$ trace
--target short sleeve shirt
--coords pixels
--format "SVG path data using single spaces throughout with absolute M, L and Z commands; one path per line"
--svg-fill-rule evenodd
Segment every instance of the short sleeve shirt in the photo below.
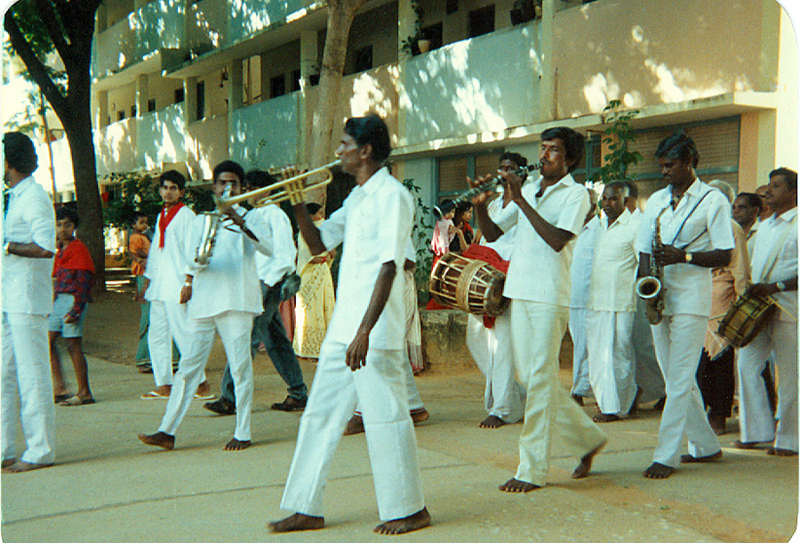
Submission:
M 703 252 L 713 250 L 728 250 L 734 248 L 734 239 L 731 224 L 731 206 L 726 197 L 719 191 L 696 179 L 683 196 L 674 210 L 671 205 L 672 191 L 670 186 L 655 192 L 648 201 L 640 226 L 636 241 L 636 250 L 651 255 L 656 221 L 659 216 L 661 243 L 689 252 Z M 689 314 L 708 317 L 711 310 L 711 269 L 687 263 L 667 265 L 663 270 L 664 304 L 663 315 Z
M 784 281 L 798 276 L 797 227 L 797 207 L 778 215 L 774 215 L 761 223 L 756 235 L 752 260 L 752 278 L 754 283 Z M 777 292 L 772 296 L 782 307 L 796 318 L 798 313 L 797 305 L 798 301 L 798 291 Z M 778 319 L 791 322 L 792 318 L 783 311 L 778 311 Z
M 518 207 L 508 205 L 495 222 L 505 232 L 517 224 L 514 244 L 503 294 L 509 298 L 545 303 L 566 307 L 570 305 L 570 268 L 575 241 L 574 237 L 560 252 L 552 249 L 534 229 L 529 220 Z M 589 195 L 585 187 L 579 184 L 568 174 L 537 197 L 543 178 L 522 187 L 522 195 L 544 220 L 557 228 L 567 231 L 575 235 L 579 233 L 590 207 Z
M 355 187 L 339 209 L 319 227 L 322 240 L 328 251 L 343 243 L 335 308 L 325 340 L 348 344 L 353 340 L 369 305 L 381 267 L 386 262 L 394 262 L 397 270 L 387 303 L 370 335 L 370 348 L 392 350 L 403 349 L 405 338 L 404 274 L 402 270 L 413 224 L 414 208 L 412 195 L 383 167 L 363 185 Z
M 629 211 L 626 209 L 609 227 L 607 217 L 603 217 L 598 220 L 590 285 L 589 308 L 598 311 L 629 312 L 636 311 L 635 285 L 638 261 L 635 243 L 639 224 L 632 217 Z

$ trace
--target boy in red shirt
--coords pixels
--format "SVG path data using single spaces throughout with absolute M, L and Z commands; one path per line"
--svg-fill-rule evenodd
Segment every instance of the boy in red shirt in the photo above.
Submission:
M 150 247 L 150 240 L 146 234 L 149 227 L 149 219 L 145 213 L 137 211 L 133 215 L 131 223 L 132 231 L 129 238 L 128 253 L 132 261 L 131 270 L 136 279 L 137 293 L 141 291 L 145 282 L 144 274 Z M 149 303 L 137 294 L 136 299 L 141 305 L 141 312 L 139 334 L 139 341 L 135 358 L 135 363 L 140 373 L 152 373 L 148 344 L 147 332 L 149 327 Z
M 90 300 L 90 291 L 94 278 L 94 266 L 87 248 L 84 243 L 74 237 L 75 230 L 79 223 L 78 214 L 73 210 L 62 206 L 56 213 L 56 240 L 57 252 L 55 256 L 53 273 L 55 298 L 53 310 L 48 319 L 51 371 L 55 401 L 61 406 L 77 406 L 95 403 L 89 386 L 87 362 L 82 350 L 81 342 L 87 305 Z M 55 339 L 60 335 L 65 339 L 75 372 L 78 389 L 77 394 L 71 396 L 67 391 L 63 379 L 61 365 Z

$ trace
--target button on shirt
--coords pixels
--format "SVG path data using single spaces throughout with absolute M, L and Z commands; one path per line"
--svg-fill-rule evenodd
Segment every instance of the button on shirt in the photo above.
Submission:
M 607 217 L 592 220 L 598 221 L 590 284 L 589 309 L 598 311 L 631 312 L 636 311 L 635 284 L 638 262 L 635 244 L 639 224 L 632 217 L 630 212 L 626 209 L 609 227 Z
M 656 217 L 664 210 L 659 220 L 662 243 L 689 252 L 703 252 L 713 250 L 726 250 L 735 248 L 731 223 L 730 203 L 721 192 L 696 179 L 683 196 L 674 211 L 670 203 L 672 199 L 672 187 L 670 186 L 656 192 L 649 198 L 636 241 L 636 248 L 639 252 L 651 254 Z M 711 269 L 687 263 L 678 263 L 664 267 L 662 285 L 665 290 L 663 315 L 689 314 L 708 317 L 711 310 Z
M 355 187 L 339 209 L 320 227 L 320 235 L 325 246 L 329 251 L 343 243 L 335 308 L 325 339 L 347 344 L 353 340 L 369 305 L 381 267 L 386 262 L 395 262 L 397 272 L 385 307 L 370 334 L 370 348 L 393 350 L 405 348 L 405 322 L 404 289 L 405 275 L 402 271 L 413 223 L 414 207 L 412 195 L 382 167 L 364 185 Z
M 55 216 L 52 202 L 43 188 L 31 177 L 27 177 L 9 190 L 9 201 L 4 223 L 4 242 L 26 243 L 34 243 L 45 250 L 55 253 L 56 249 Z M 51 312 L 53 303 L 53 289 L 51 277 L 53 266 L 53 258 L 32 258 L 2 254 L 2 306 L 4 312 L 38 315 L 46 315 Z
M 260 251 L 255 253 L 258 276 L 268 287 L 275 286 L 285 275 L 295 271 L 295 262 L 297 255 L 297 250 L 294 244 L 291 222 L 286 214 L 279 206 L 272 205 L 252 209 L 248 214 L 261 215 L 261 220 L 268 230 L 267 234 L 269 238 L 264 245 L 270 248 L 272 255 L 268 256 Z
M 509 298 L 539 302 L 568 307 L 570 302 L 570 268 L 575 241 L 574 237 L 559 253 L 551 248 L 535 230 L 528 219 L 517 206 L 509 205 L 495 222 L 504 232 L 517 225 L 515 241 L 503 294 Z M 537 197 L 543 178 L 522 187 L 522 196 L 546 221 L 557 228 L 568 231 L 575 235 L 579 233 L 590 206 L 589 196 L 585 186 L 577 184 L 569 173 L 555 184 L 547 188 L 541 197 Z
M 752 277 L 754 283 L 785 281 L 798 276 L 797 227 L 797 207 L 785 212 L 781 216 L 774 215 L 761 223 L 757 232 L 754 247 L 754 253 L 752 257 Z M 797 290 L 787 292 L 779 292 L 771 296 L 786 310 L 796 318 L 798 313 L 797 302 Z M 783 311 L 778 310 L 778 320 L 791 321 L 794 320 Z

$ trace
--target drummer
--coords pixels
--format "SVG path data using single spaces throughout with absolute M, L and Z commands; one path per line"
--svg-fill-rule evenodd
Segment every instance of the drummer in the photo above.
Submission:
M 773 215 L 761 223 L 757 233 L 751 262 L 754 285 L 750 289 L 750 293 L 770 297 L 780 305 L 778 313 L 760 334 L 749 344 L 740 350 L 738 362 L 740 438 L 736 445 L 740 448 L 753 448 L 762 443 L 774 443 L 767 453 L 778 456 L 797 456 L 798 449 L 797 308 L 797 284 L 798 266 L 797 243 L 797 172 L 786 168 L 780 168 L 771 172 L 765 195 L 766 204 L 773 210 Z M 775 362 L 779 373 L 777 426 L 776 430 L 767 395 L 761 376 L 765 362 L 774 348 Z
M 556 420 L 563 421 L 560 430 L 565 436 L 569 451 L 581 460 L 571 476 L 579 479 L 588 476 L 594 457 L 607 440 L 606 436 L 560 386 L 558 379 L 558 357 L 561 340 L 566 330 L 570 297 L 569 271 L 575 236 L 580 230 L 590 206 L 587 191 L 569 173 L 578 167 L 584 146 L 584 137 L 570 128 L 555 127 L 543 131 L 540 152 L 541 176 L 523 187 L 521 178 L 512 172 L 502 173 L 512 202 L 493 221 L 488 214 L 486 192 L 472 199 L 481 230 L 488 241 L 494 241 L 515 225 L 518 225 L 503 295 L 511 299 L 509 313 L 513 357 L 518 376 L 527 392 L 523 427 L 519 444 L 520 462 L 515 476 L 499 487 L 501 491 L 516 493 L 531 491 L 545 486 L 549 465 L 548 454 Z M 475 188 L 492 177 L 488 175 L 470 183 Z

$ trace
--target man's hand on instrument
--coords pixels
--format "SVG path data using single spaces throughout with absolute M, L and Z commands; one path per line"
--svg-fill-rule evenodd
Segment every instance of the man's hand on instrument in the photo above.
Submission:
M 353 371 L 355 371 L 366 365 L 366 357 L 369 346 L 369 334 L 367 333 L 358 332 L 346 351 L 346 365 Z
M 763 297 L 767 297 L 780 291 L 776 283 L 758 283 L 750 286 L 749 289 L 750 293 L 759 296 Z
M 237 226 L 241 228 L 245 223 L 245 221 L 243 217 L 239 215 L 237 211 L 232 207 L 230 207 L 224 211 L 224 214 Z
M 503 185 L 508 192 L 511 200 L 517 202 L 522 198 L 522 191 L 521 193 L 523 179 L 513 172 L 509 171 L 510 172 L 500 172 L 500 176 L 504 181 Z
M 470 177 L 466 177 L 466 179 L 470 188 L 476 188 L 487 182 L 491 180 L 492 178 L 491 174 L 488 174 L 477 178 L 473 181 Z M 471 203 L 475 206 L 480 205 L 485 205 L 489 197 L 492 193 L 492 191 L 487 191 L 477 195 L 471 199 Z
M 302 174 L 308 171 L 308 169 L 300 169 L 295 165 L 291 165 L 281 169 L 281 180 L 285 180 Z
M 662 249 L 659 251 L 657 250 L 653 252 L 653 256 L 661 266 L 665 266 L 673 264 L 682 263 L 686 263 L 686 252 L 671 245 L 662 245 Z

